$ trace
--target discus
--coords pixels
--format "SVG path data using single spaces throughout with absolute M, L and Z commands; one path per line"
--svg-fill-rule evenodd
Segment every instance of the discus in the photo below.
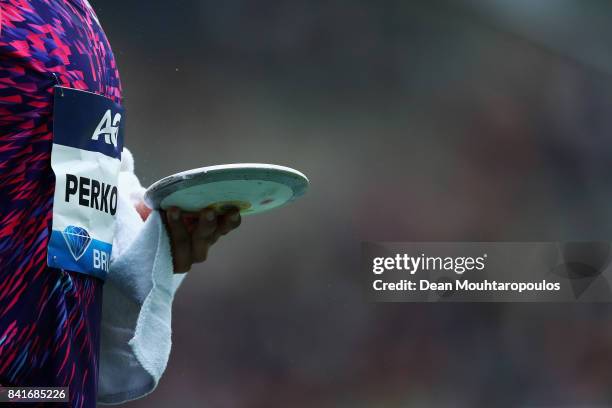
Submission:
M 173 174 L 154 183 L 145 191 L 144 200 L 147 206 L 156 210 L 177 207 L 184 211 L 194 212 L 206 208 L 213 208 L 218 214 L 234 209 L 238 209 L 241 215 L 250 215 L 265 212 L 285 205 L 304 195 L 309 185 L 307 177 L 303 173 L 291 168 L 277 165 L 248 163 L 246 164 L 229 164 L 204 167 Z

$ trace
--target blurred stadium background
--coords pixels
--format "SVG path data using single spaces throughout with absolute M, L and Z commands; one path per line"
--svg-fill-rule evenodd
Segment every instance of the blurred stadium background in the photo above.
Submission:
M 200 166 L 232 162 L 269 162 L 299 168 L 311 178 L 312 189 L 304 199 L 275 213 L 245 219 L 240 231 L 217 244 L 208 262 L 195 268 L 179 292 L 174 307 L 174 345 L 168 369 L 156 393 L 127 407 L 461 407 L 610 406 L 612 402 L 612 309 L 611 305 L 537 304 L 369 304 L 363 301 L 358 277 L 361 240 L 611 240 L 612 3 L 571 0 L 540 2 L 526 0 L 398 1 L 197 0 L 149 1 L 92 0 L 119 61 L 127 110 L 127 144 L 135 154 L 137 171 L 145 186 L 172 172 Z

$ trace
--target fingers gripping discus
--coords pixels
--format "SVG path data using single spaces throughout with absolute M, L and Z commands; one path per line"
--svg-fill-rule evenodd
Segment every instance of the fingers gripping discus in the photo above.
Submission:
M 295 200 L 305 193 L 309 185 L 307 177 L 299 171 L 287 167 L 268 164 L 230 164 L 205 167 L 177 173 L 164 178 L 151 185 L 145 192 L 144 200 L 149 208 L 166 210 L 171 207 L 177 207 L 185 211 L 197 211 L 203 208 L 211 208 L 220 213 L 232 208 L 239 208 L 241 215 L 256 214 L 278 208 Z

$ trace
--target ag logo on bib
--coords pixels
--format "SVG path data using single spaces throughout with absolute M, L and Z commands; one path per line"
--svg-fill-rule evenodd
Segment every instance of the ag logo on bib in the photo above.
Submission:
M 117 148 L 117 136 L 119 129 L 119 125 L 121 118 L 121 114 L 117 112 L 111 122 L 112 111 L 109 108 L 105 113 L 93 134 L 91 140 L 98 140 L 101 135 L 104 135 L 104 140 L 107 144 L 111 144 Z

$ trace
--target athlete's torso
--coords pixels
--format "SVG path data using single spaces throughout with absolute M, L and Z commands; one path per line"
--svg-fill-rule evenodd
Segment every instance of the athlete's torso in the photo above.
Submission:
M 105 34 L 86 0 L 1 0 L 0 5 L 0 384 L 51 386 L 70 385 L 71 405 L 77 407 L 94 407 L 97 382 L 102 281 L 85 275 L 48 268 L 46 264 L 46 251 L 52 216 L 54 177 L 50 164 L 53 122 L 53 86 L 58 85 L 94 92 L 120 102 L 121 90 L 115 61 Z

